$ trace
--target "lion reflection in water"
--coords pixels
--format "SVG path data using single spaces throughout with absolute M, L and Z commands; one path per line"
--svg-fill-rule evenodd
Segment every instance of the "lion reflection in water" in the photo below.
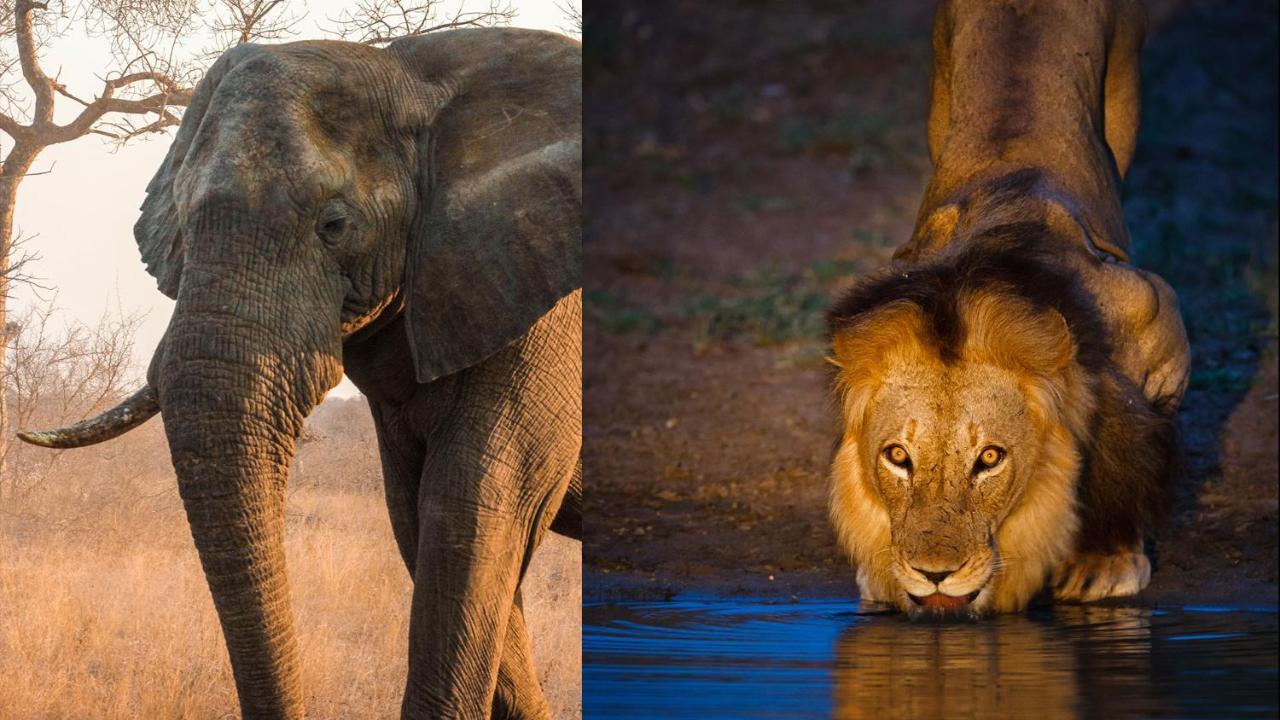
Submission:
M 1039 720 L 1063 720 L 1095 716 L 1109 707 L 1140 708 L 1158 714 L 1161 709 L 1170 710 L 1144 679 L 1151 676 L 1150 612 L 1144 609 L 1070 605 L 1057 611 L 1053 622 L 1018 616 L 1003 616 L 980 624 L 905 624 L 897 618 L 881 617 L 846 630 L 838 640 L 832 716 L 841 720 L 962 717 L 969 718 L 1035 718 Z M 1118 656 L 1124 659 L 1122 672 L 1107 672 L 1107 660 Z M 1104 643 L 1103 653 L 1094 651 Z

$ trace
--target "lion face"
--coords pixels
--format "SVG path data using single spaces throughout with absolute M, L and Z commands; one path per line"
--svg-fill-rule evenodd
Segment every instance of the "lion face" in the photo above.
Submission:
M 1025 488 L 1040 442 L 1027 420 L 1028 404 L 1013 372 L 989 364 L 962 363 L 954 367 L 933 367 L 929 364 L 890 369 L 874 394 L 860 449 L 864 466 L 870 465 L 872 483 L 883 501 L 890 521 L 892 575 L 916 607 L 928 607 L 925 602 L 947 603 L 944 599 L 925 600 L 935 594 L 968 599 L 970 605 L 986 605 L 987 599 L 977 602 L 997 567 L 996 533 Z
M 1043 582 L 1044 573 L 1067 556 L 1077 525 L 1072 484 L 1079 464 L 1071 433 L 1083 420 L 1080 401 L 1089 399 L 1072 361 L 1076 350 L 1063 318 L 1052 310 L 1036 309 L 1020 298 L 993 293 L 961 294 L 951 347 L 919 306 L 902 300 L 878 309 L 832 336 L 845 429 L 833 469 L 830 512 L 840 541 L 857 562 L 859 586 L 865 599 L 893 603 L 912 615 L 975 615 L 1021 608 Z

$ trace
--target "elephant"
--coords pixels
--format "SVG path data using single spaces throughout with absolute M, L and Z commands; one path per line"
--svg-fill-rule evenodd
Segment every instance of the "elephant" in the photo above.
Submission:
M 389 518 L 413 587 L 402 718 L 546 718 L 550 712 L 536 680 L 518 590 L 534 550 L 548 529 L 581 540 L 581 45 L 556 33 L 510 28 L 468 28 L 399 39 L 382 49 L 338 40 L 236 46 L 218 58 L 196 88 L 163 164 L 149 183 L 134 231 L 142 259 L 162 292 L 176 300 L 173 315 L 146 372 L 147 385 L 113 409 L 68 429 L 19 433 L 28 443 L 74 448 L 120 435 L 158 413 L 162 419 L 184 507 L 222 628 L 244 718 L 302 718 L 304 699 L 284 551 L 284 501 L 288 470 L 305 417 L 346 374 L 367 397 L 376 429 Z

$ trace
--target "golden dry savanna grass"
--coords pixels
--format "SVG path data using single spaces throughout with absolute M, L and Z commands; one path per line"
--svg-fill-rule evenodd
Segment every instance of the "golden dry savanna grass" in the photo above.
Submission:
M 34 483 L 6 482 L 0 501 L 0 718 L 225 718 L 238 716 L 230 671 L 216 618 L 169 469 L 157 420 L 115 443 L 66 455 Z M 354 719 L 397 717 L 404 675 L 410 584 L 395 547 L 377 479 L 376 453 L 362 407 L 321 408 L 316 439 L 303 445 L 294 472 L 288 504 L 287 547 L 295 610 L 299 628 L 309 717 Z M 543 686 L 558 718 L 580 718 L 580 545 L 552 535 L 541 549 L 525 585 L 525 605 Z M 10 471 L 36 473 L 30 450 Z

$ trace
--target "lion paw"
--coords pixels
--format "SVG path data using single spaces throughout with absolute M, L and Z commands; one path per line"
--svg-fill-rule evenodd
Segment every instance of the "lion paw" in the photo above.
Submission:
M 1137 594 L 1149 584 L 1151 572 L 1150 562 L 1142 550 L 1103 555 L 1085 554 L 1076 557 L 1060 566 L 1052 575 L 1053 598 L 1065 601 L 1088 602 L 1110 597 L 1119 597 Z

